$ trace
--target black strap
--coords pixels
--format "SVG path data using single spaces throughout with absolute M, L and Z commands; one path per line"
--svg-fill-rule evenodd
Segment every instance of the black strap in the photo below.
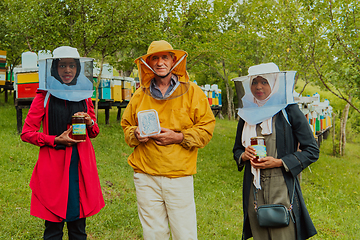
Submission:
M 256 212 L 258 207 L 257 203 L 256 196 L 256 195 L 258 191 L 257 188 L 255 188 L 254 184 L 252 184 L 253 188 L 254 200 L 254 208 Z M 291 211 L 292 210 L 294 195 L 295 189 L 295 185 L 296 181 L 295 180 L 295 176 L 294 178 L 294 184 L 292 194 L 290 205 L 289 209 L 287 210 Z

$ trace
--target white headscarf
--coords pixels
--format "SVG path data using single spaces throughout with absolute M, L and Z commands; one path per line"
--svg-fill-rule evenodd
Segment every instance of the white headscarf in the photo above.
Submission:
M 271 93 L 263 100 L 261 100 L 257 99 L 252 93 L 244 95 L 244 99 L 245 97 L 249 99 L 259 107 L 261 107 L 278 91 L 279 87 L 278 74 L 276 73 L 271 73 L 273 74 L 268 74 L 251 76 L 250 83 L 250 89 L 254 79 L 259 76 L 267 80 L 271 89 Z M 257 136 L 256 131 L 256 124 L 251 125 L 247 122 L 245 122 L 242 135 L 242 143 L 244 147 L 246 147 L 250 145 L 250 139 L 251 137 L 255 137 Z M 272 132 L 272 115 L 271 117 L 262 122 L 260 125 L 262 129 L 262 134 L 265 135 L 270 135 Z
M 292 71 L 280 71 L 276 64 L 272 63 L 267 63 L 253 66 L 248 69 L 249 75 L 231 79 L 234 81 L 239 83 L 236 84 L 242 84 L 243 87 L 237 88 L 239 100 L 242 104 L 242 107 L 238 108 L 238 115 L 246 122 L 253 125 L 263 122 L 277 113 L 289 104 L 294 103 L 293 94 L 293 87 L 295 75 L 296 72 Z M 260 101 L 255 101 L 253 94 L 251 92 L 251 80 L 258 75 L 267 79 L 272 89 L 271 93 L 266 100 Z
M 251 76 L 250 79 L 250 88 L 251 90 L 252 83 L 255 78 L 260 77 L 261 77 L 267 80 L 271 89 L 271 93 L 267 97 L 266 99 L 262 100 L 257 99 L 255 96 L 252 96 L 252 101 L 260 107 L 261 107 L 268 101 L 273 94 L 277 92 L 279 88 L 278 73 L 274 73 L 272 74 L 268 74 Z

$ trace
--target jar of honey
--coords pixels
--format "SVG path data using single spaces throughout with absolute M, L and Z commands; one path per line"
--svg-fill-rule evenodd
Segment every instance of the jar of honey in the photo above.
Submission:
M 256 159 L 262 158 L 267 156 L 266 149 L 265 138 L 260 136 L 256 137 L 252 137 L 250 140 L 251 142 L 251 146 L 255 148 L 256 152 Z
M 85 117 L 80 115 L 76 115 L 72 116 L 72 138 L 75 140 L 86 140 L 86 128 Z

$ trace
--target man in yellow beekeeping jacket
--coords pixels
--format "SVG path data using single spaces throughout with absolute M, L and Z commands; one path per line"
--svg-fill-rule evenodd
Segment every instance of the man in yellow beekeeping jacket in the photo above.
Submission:
M 134 147 L 134 152 L 128 157 L 128 162 L 134 170 L 134 181 L 136 189 L 139 217 L 142 223 L 144 239 L 158 240 L 169 239 L 171 233 L 173 239 L 197 239 L 196 214 L 194 196 L 193 176 L 196 172 L 196 165 L 198 148 L 204 147 L 211 140 L 215 124 L 215 119 L 206 97 L 202 90 L 195 84 L 189 81 L 189 77 L 186 70 L 186 52 L 181 50 L 174 50 L 168 42 L 162 40 L 152 42 L 148 49 L 147 54 L 136 59 L 135 61 L 138 67 L 141 87 L 133 95 L 123 115 L 121 123 L 124 130 L 125 140 L 130 147 Z M 139 127 L 138 112 L 151 109 L 156 110 L 161 128 L 161 132 L 157 134 L 141 134 Z

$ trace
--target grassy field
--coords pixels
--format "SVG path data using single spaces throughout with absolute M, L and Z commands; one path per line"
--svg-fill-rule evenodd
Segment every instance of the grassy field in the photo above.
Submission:
M 347 144 L 347 156 L 340 158 L 330 156 L 331 150 L 331 139 L 327 139 L 321 147 L 320 160 L 303 171 L 301 184 L 307 206 L 319 234 L 311 239 L 360 239 L 360 161 L 360 147 L 351 144 Z M 203 240 L 214 239 L 241 239 L 242 223 L 242 198 L 241 193 L 243 173 L 237 171 L 235 162 L 232 158 L 232 148 L 235 136 L 236 122 L 218 119 L 213 139 L 204 149 L 200 149 L 197 168 L 198 172 L 195 176 L 195 193 L 197 212 L 199 239 Z M 142 230 L 137 214 L 135 190 L 132 179 L 132 169 L 127 163 L 127 157 L 133 151 L 125 144 L 122 129 L 116 119 L 116 110 L 111 110 L 110 115 L 110 124 L 106 126 L 102 109 L 99 114 L 100 135 L 92 141 L 96 152 L 100 179 L 106 203 L 105 208 L 98 214 L 87 219 L 87 230 L 89 239 L 142 239 Z M 32 171 L 37 159 L 38 147 L 21 141 L 16 129 L 16 113 L 12 100 L 5 104 L 3 94 L 0 94 L 0 140 L 1 144 L 0 159 L 0 239 L 41 239 L 44 226 L 44 221 L 30 215 L 30 203 L 31 191 L 28 185 Z M 28 110 L 23 110 L 24 119 Z

